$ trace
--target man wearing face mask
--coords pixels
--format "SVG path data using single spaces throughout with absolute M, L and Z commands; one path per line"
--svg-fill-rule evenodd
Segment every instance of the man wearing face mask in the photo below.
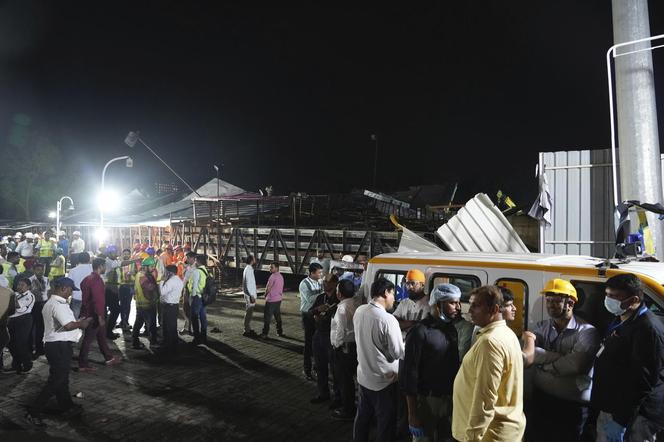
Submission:
M 593 379 L 594 383 L 591 400 L 593 407 L 600 411 L 597 423 L 597 441 L 656 441 L 656 433 L 664 429 L 664 327 L 659 319 L 645 305 L 641 282 L 634 274 L 619 274 L 608 279 L 606 285 L 605 308 L 617 318 L 609 327 L 604 340 L 597 354 Z
M 393 314 L 397 320 L 401 329 L 404 339 L 409 329 L 422 319 L 427 317 L 430 311 L 429 298 L 424 292 L 425 276 L 423 272 L 417 269 L 410 269 L 406 275 L 405 280 L 405 284 L 408 294 L 408 298 L 401 301 L 395 310 Z
M 409 429 L 414 441 L 438 440 L 443 441 L 451 440 L 451 397 L 454 380 L 460 365 L 457 332 L 454 321 L 460 314 L 460 288 L 451 284 L 440 284 L 431 292 L 430 299 L 431 312 L 427 317 L 412 327 L 406 338 L 405 357 L 399 372 L 399 387 L 405 392 L 408 408 L 408 417 Z
M 532 332 L 528 331 L 524 333 L 524 359 L 526 367 L 533 366 L 534 376 L 533 411 L 529 416 L 534 440 L 545 442 L 552 441 L 575 441 L 580 439 L 584 429 L 588 414 L 588 404 L 590 400 L 592 368 L 595 353 L 599 347 L 599 334 L 593 326 L 573 314 L 573 308 L 578 299 L 577 291 L 570 282 L 562 279 L 553 279 L 548 282 L 541 293 L 545 298 L 546 309 L 550 319 L 540 321 Z M 557 419 L 551 419 L 551 410 L 556 410 Z

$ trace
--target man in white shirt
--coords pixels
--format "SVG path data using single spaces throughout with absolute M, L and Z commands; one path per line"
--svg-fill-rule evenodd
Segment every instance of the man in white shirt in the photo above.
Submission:
M 323 269 L 322 265 L 316 262 L 312 262 L 309 266 L 309 276 L 302 281 L 299 286 L 300 308 L 304 333 L 304 366 L 303 373 L 306 379 L 313 381 L 312 370 L 313 342 L 313 336 L 315 332 L 315 321 L 313 315 L 310 311 L 318 295 L 322 293 L 323 289 L 321 284 L 321 280 L 323 273 Z
M 334 317 L 332 318 L 330 335 L 331 343 L 334 349 L 334 359 L 335 375 L 340 386 L 342 407 L 332 412 L 332 418 L 343 420 L 351 420 L 355 415 L 355 390 L 354 377 L 357 367 L 357 354 L 353 322 L 356 306 L 354 298 L 355 288 L 352 279 L 340 280 L 337 286 L 337 298 L 339 302 Z
M 11 368 L 19 374 L 27 373 L 32 367 L 31 349 L 29 340 L 32 327 L 32 317 L 31 313 L 36 299 L 30 290 L 30 282 L 28 278 L 19 275 L 15 283 L 17 290 L 15 294 L 15 304 L 16 308 L 15 313 L 9 317 L 8 328 L 10 336 L 9 349 L 12 356 L 12 364 Z
M 421 320 L 427 317 L 431 310 L 429 303 L 429 296 L 424 293 L 425 277 L 424 273 L 417 269 L 410 269 L 405 277 L 405 286 L 408 292 L 408 298 L 402 300 L 393 313 L 399 324 L 404 338 L 408 330 Z
M 180 299 L 184 285 L 182 280 L 177 275 L 177 266 L 168 264 L 165 268 L 164 280 L 160 283 L 160 308 L 161 306 L 164 351 L 168 355 L 174 355 L 177 350 L 178 339 L 177 326 L 177 319 Z
M 357 378 L 360 388 L 360 395 L 357 413 L 354 424 L 353 440 L 361 442 L 368 441 L 371 421 L 376 420 L 375 440 L 384 441 L 393 441 L 396 433 L 396 408 L 397 390 L 396 383 L 398 378 L 399 360 L 404 357 L 405 349 L 397 319 L 386 311 L 394 305 L 394 284 L 384 278 L 380 278 L 373 283 L 371 290 L 372 299 L 368 304 L 357 307 L 353 320 L 358 359 Z
M 74 281 L 75 287 L 79 287 L 83 279 L 92 273 L 92 266 L 90 263 L 90 254 L 83 252 L 77 255 L 77 259 L 78 265 L 69 271 L 68 277 Z M 75 289 L 72 294 L 70 302 L 71 309 L 74 314 L 75 318 L 79 317 L 82 304 L 82 293 L 79 289 Z
M 27 233 L 23 241 L 19 242 L 17 246 L 15 251 L 19 253 L 22 258 L 26 259 L 32 257 L 34 252 L 33 235 L 32 233 Z
M 85 241 L 81 238 L 80 233 L 79 231 L 74 231 L 73 234 L 73 239 L 70 245 L 70 254 L 77 254 L 81 253 L 85 251 Z
M 255 258 L 250 254 L 246 259 L 246 266 L 243 273 L 243 282 L 242 284 L 245 301 L 244 331 L 243 336 L 248 337 L 256 337 L 257 335 L 251 328 L 251 322 L 256 304 L 257 291 L 253 266 L 255 262 Z
M 33 267 L 34 275 L 30 276 L 31 291 L 35 297 L 35 303 L 32 310 L 33 323 L 31 333 L 31 337 L 30 341 L 31 347 L 34 351 L 34 358 L 44 354 L 43 340 L 44 330 L 44 325 L 42 313 L 42 309 L 45 303 L 48 299 L 48 293 L 50 289 L 48 278 L 44 276 L 45 271 L 45 267 L 43 263 L 37 262 Z
M 41 416 L 44 407 L 52 396 L 56 396 L 61 411 L 80 411 L 80 407 L 74 404 L 69 388 L 69 376 L 71 360 L 73 355 L 72 344 L 78 341 L 82 335 L 80 329 L 86 329 L 93 319 L 87 318 L 77 321 L 67 303 L 67 299 L 71 296 L 73 288 L 78 290 L 71 278 L 62 277 L 54 280 L 54 290 L 52 295 L 43 307 L 45 352 L 50 368 L 47 383 L 29 409 L 26 419 L 35 426 L 44 426 Z

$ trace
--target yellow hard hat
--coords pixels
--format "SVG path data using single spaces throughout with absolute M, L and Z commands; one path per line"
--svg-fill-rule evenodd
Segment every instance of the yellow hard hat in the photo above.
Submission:
M 577 291 L 573 285 L 569 281 L 558 278 L 548 281 L 543 289 L 540 293 L 543 295 L 550 293 L 558 294 L 572 298 L 574 301 L 578 301 Z

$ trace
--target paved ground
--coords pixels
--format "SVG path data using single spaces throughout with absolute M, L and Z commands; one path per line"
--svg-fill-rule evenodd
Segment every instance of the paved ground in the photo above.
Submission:
M 335 421 L 330 418 L 327 404 L 311 405 L 308 400 L 315 395 L 315 383 L 305 381 L 302 375 L 302 332 L 297 311 L 298 300 L 294 293 L 287 293 L 282 308 L 286 338 L 277 338 L 275 330 L 271 330 L 272 340 L 253 340 L 241 336 L 244 301 L 242 296 L 227 293 L 209 311 L 209 330 L 217 326 L 222 333 L 209 333 L 209 347 L 196 348 L 183 344 L 181 357 L 176 362 L 165 362 L 150 352 L 130 349 L 130 343 L 121 338 L 114 342 L 113 350 L 125 358 L 123 365 L 111 368 L 102 365 L 103 357 L 95 349 L 90 357 L 99 369 L 95 374 L 83 374 L 72 370 L 70 385 L 72 394 L 82 393 L 83 397 L 73 399 L 85 407 L 82 417 L 67 420 L 53 414 L 46 416 L 47 429 L 40 431 L 31 428 L 24 420 L 25 404 L 34 398 L 47 378 L 48 367 L 43 357 L 37 360 L 32 371 L 28 375 L 0 374 L 0 440 L 140 440 L 228 441 L 232 440 L 269 441 L 346 441 L 351 439 L 352 423 Z M 259 299 L 253 327 L 258 333 L 261 329 L 263 299 Z

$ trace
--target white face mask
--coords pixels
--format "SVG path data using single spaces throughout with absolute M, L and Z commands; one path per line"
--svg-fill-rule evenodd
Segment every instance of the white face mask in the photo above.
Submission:
M 605 308 L 611 313 L 617 316 L 624 314 L 626 311 L 626 309 L 621 308 L 621 301 L 606 296 L 604 302 Z

